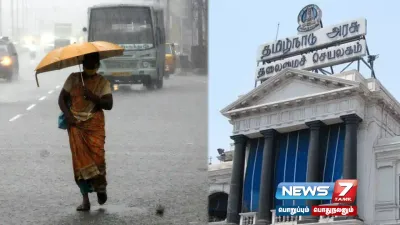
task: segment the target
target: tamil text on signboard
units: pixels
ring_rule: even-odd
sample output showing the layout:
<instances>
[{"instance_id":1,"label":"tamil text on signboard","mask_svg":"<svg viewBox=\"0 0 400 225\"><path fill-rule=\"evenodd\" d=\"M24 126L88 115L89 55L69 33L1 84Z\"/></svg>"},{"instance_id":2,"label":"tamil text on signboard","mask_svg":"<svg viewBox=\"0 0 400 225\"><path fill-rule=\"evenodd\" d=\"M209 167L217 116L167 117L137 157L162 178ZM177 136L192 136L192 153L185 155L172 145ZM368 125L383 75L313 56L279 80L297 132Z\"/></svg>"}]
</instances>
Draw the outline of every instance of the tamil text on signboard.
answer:
<instances>
[{"instance_id":1,"label":"tamil text on signboard","mask_svg":"<svg viewBox=\"0 0 400 225\"><path fill-rule=\"evenodd\" d=\"M349 21L336 25L323 28L311 33L299 35L292 37L279 40L269 43L260 46L258 50L257 57L257 61L270 61L279 59L285 57L290 57L297 54L301 54L314 48L320 48L332 46L336 43L354 39L358 37L366 35L366 19L358 19Z\"/></svg>"},{"instance_id":2,"label":"tamil text on signboard","mask_svg":"<svg viewBox=\"0 0 400 225\"><path fill-rule=\"evenodd\" d=\"M260 65L257 67L256 76L256 80L261 80L275 75L279 72L286 68L293 68L305 70L311 70L330 66L348 62L358 59L366 55L366 42L364 39L347 43L337 46L335 46L308 53L287 58L277 61L270 63L265 63L259 62Z\"/></svg>"}]
</instances>

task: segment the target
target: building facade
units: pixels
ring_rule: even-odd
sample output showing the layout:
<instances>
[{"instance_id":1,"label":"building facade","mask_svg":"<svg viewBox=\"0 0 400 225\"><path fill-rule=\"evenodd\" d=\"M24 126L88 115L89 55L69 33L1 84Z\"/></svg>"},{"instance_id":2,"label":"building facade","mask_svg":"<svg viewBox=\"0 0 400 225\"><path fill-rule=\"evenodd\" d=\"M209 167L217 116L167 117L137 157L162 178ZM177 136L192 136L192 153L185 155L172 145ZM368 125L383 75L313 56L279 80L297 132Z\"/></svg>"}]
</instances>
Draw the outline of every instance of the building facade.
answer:
<instances>
[{"instance_id":1,"label":"building facade","mask_svg":"<svg viewBox=\"0 0 400 225\"><path fill-rule=\"evenodd\" d=\"M233 151L226 151L223 157L219 157L221 163L217 164L213 164L209 165L208 170L209 193L208 200L209 204L208 208L209 214L209 220L210 224L214 224L225 220L227 216L227 203L230 187L230 183L232 167Z\"/></svg>"},{"instance_id":2,"label":"building facade","mask_svg":"<svg viewBox=\"0 0 400 225\"><path fill-rule=\"evenodd\" d=\"M227 219L227 224L281 224L313 223L338 224L400 224L400 136L400 103L374 78L366 79L356 70L328 76L296 69L286 68L223 109L221 113L228 118L233 126L232 137L235 145L229 192ZM311 202L287 200L281 201L275 199L275 193L278 182L333 182L338 179L358 179L357 203L359 217L353 218L344 217L302 218L297 216L287 217L277 217L274 212L275 206L330 204L330 201Z\"/></svg>"},{"instance_id":3,"label":"building facade","mask_svg":"<svg viewBox=\"0 0 400 225\"><path fill-rule=\"evenodd\" d=\"M232 166L232 161L228 162L223 162L219 164L210 165L208 170L209 184L210 185L209 190L209 197L208 195L209 204L208 208L209 212L209 222L217 222L224 221L227 216L227 203L229 192L230 186L230 182Z\"/></svg>"}]
</instances>

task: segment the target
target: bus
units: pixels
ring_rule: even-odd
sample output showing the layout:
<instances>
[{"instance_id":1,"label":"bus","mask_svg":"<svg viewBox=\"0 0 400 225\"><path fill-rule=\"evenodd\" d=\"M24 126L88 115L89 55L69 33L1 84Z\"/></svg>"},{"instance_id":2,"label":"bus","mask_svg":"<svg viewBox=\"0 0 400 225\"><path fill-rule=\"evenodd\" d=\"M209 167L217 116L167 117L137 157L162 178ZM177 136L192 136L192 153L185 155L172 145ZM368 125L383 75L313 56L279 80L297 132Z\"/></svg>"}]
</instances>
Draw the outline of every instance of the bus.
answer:
<instances>
[{"instance_id":1,"label":"bus","mask_svg":"<svg viewBox=\"0 0 400 225\"><path fill-rule=\"evenodd\" d=\"M108 41L119 45L125 49L124 55L101 60L101 64L99 69L99 73L109 80L112 86L120 84L142 84L149 89L162 89L165 70L165 34L163 10L154 6L148 5L126 4L109 4L107 5L96 5L88 9L88 28L83 28L87 33L87 37L88 41Z\"/></svg>"},{"instance_id":2,"label":"bus","mask_svg":"<svg viewBox=\"0 0 400 225\"><path fill-rule=\"evenodd\" d=\"M54 36L55 34L54 47L55 49L58 48L70 45L71 44L71 40L70 39L72 35L72 24L68 23L55 23L54 28Z\"/></svg>"}]
</instances>

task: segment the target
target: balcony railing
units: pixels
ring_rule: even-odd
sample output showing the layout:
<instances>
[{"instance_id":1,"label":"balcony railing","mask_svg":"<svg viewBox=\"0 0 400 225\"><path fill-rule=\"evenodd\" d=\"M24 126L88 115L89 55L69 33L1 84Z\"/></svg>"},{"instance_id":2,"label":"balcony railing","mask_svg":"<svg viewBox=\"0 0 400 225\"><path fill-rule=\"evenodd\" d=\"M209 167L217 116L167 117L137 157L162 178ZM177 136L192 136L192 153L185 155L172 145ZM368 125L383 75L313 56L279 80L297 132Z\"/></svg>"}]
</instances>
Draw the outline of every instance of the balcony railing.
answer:
<instances>
[{"instance_id":1,"label":"balcony railing","mask_svg":"<svg viewBox=\"0 0 400 225\"><path fill-rule=\"evenodd\" d=\"M272 216L272 224L297 224L297 221L299 221L303 218L300 216L276 216L276 214L275 210L271 210Z\"/></svg>"},{"instance_id":2,"label":"balcony railing","mask_svg":"<svg viewBox=\"0 0 400 225\"><path fill-rule=\"evenodd\" d=\"M275 210L271 210L272 214L272 224L283 224L281 225L290 224L297 224L298 221L302 221L304 218L301 216L276 216ZM332 216L320 216L318 223L324 223L333 222L334 217Z\"/></svg>"},{"instance_id":3,"label":"balcony railing","mask_svg":"<svg viewBox=\"0 0 400 225\"><path fill-rule=\"evenodd\" d=\"M257 214L256 212L248 212L246 213L242 213L238 214L240 215L240 225L251 225L256 224Z\"/></svg>"}]
</instances>

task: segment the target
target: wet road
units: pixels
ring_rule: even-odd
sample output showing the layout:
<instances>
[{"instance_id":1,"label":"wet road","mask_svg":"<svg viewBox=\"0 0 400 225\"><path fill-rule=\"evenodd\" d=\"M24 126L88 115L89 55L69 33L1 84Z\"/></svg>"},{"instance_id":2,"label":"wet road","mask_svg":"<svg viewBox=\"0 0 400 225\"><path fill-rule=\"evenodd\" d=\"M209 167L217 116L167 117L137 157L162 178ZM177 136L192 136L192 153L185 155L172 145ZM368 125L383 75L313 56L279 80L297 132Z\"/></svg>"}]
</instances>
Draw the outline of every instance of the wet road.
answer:
<instances>
[{"instance_id":1,"label":"wet road","mask_svg":"<svg viewBox=\"0 0 400 225\"><path fill-rule=\"evenodd\" d=\"M188 224L193 221L206 225L207 191L207 81L206 77L192 75L182 76L173 76L165 82L164 90L148 91L139 87L132 89L121 89L114 93L114 109L106 113L106 157L108 169L108 202L99 208L95 194L90 195L92 206L91 212L76 212L75 208L81 200L79 189L74 182L71 158L66 132L57 128L57 118L60 112L57 103L57 98L62 85L69 72L75 69L39 75L40 88L36 87L33 71L36 62L31 62L22 54L20 80L10 84L0 81L0 203L0 224L33 224L37 225L42 224L94 224L98 225L109 224L117 225L130 224ZM155 216L155 209L157 204L165 206L164 217Z\"/></svg>"}]
</instances>

